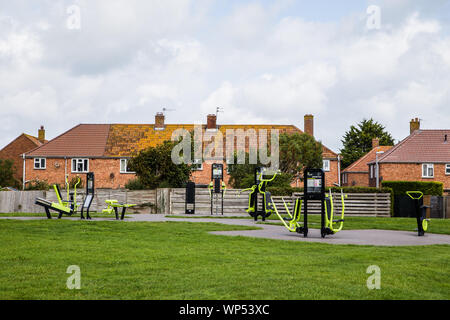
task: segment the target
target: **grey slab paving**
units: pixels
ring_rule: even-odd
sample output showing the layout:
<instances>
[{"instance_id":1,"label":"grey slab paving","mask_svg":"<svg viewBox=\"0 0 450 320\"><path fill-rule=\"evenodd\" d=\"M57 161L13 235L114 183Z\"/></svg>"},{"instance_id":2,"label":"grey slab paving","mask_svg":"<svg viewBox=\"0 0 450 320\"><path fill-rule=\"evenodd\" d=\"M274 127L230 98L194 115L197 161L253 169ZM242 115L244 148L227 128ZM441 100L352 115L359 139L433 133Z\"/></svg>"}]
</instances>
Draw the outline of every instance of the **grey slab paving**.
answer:
<instances>
[{"instance_id":1,"label":"grey slab paving","mask_svg":"<svg viewBox=\"0 0 450 320\"><path fill-rule=\"evenodd\" d=\"M387 246L416 246L440 244L445 244L450 245L450 235L444 235L427 233L424 237L418 237L416 232L412 231L370 230L343 230L337 234L328 236L324 240L320 235L319 229L310 229L308 238L304 238L303 236L296 233L291 233L281 226L268 225L264 224L256 224L252 219L212 218L169 218L164 215L158 214L139 214L137 215L127 215L130 217L121 222L162 222L168 221L179 222L210 223L218 223L228 225L235 225L257 227L261 229L257 230L221 231L210 232L211 234L229 236L236 236L293 241L322 243L333 244ZM46 217L0 217L0 219L27 220L47 220ZM96 218L92 221L111 221L120 222L112 218ZM66 217L62 219L79 220L77 217Z\"/></svg>"}]
</instances>

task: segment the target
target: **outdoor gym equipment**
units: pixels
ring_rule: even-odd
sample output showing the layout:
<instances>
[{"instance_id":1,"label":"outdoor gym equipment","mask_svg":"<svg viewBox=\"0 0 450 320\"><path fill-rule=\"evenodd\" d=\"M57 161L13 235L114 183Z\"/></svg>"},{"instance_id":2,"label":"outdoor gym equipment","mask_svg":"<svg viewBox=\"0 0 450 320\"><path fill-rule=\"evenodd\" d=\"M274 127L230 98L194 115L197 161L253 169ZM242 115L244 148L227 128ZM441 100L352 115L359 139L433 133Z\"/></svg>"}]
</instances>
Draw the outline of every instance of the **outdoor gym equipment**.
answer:
<instances>
[{"instance_id":1,"label":"outdoor gym equipment","mask_svg":"<svg viewBox=\"0 0 450 320\"><path fill-rule=\"evenodd\" d=\"M58 219L61 219L63 214L70 216L76 214L78 208L78 204L76 202L76 190L77 186L81 181L80 176L74 186L74 191L70 193L70 187L67 175L65 179L67 194L67 201L63 201L59 185L55 184L53 186L57 197L58 203L52 202L45 199L39 197L35 199L35 204L44 207L46 214L48 219L52 219L50 211L51 210L55 211L59 213Z\"/></svg>"},{"instance_id":2,"label":"outdoor gym equipment","mask_svg":"<svg viewBox=\"0 0 450 320\"><path fill-rule=\"evenodd\" d=\"M221 196L221 214L223 215L224 211L223 210L223 206L224 198L226 191L226 185L223 180L223 164L212 164L211 179L212 180L208 186L209 193L210 197L211 209L211 215L213 215L213 207L215 207L216 216L218 214L219 200L219 193Z\"/></svg>"},{"instance_id":3,"label":"outdoor gym equipment","mask_svg":"<svg viewBox=\"0 0 450 320\"><path fill-rule=\"evenodd\" d=\"M89 221L91 218L89 212L95 192L94 183L95 178L93 172L89 172L86 176L86 194L84 202L81 208L81 219L85 219L83 213L86 208L86 217Z\"/></svg>"},{"instance_id":4,"label":"outdoor gym equipment","mask_svg":"<svg viewBox=\"0 0 450 320\"><path fill-rule=\"evenodd\" d=\"M119 220L119 215L118 208L122 208L120 219L120 220L124 220L126 209L132 207L136 206L136 204L128 204L120 203L116 200L106 200L107 208L102 210L102 213L112 214L114 211L116 218L116 220Z\"/></svg>"},{"instance_id":5,"label":"outdoor gym equipment","mask_svg":"<svg viewBox=\"0 0 450 320\"><path fill-rule=\"evenodd\" d=\"M418 236L424 236L428 228L428 223L430 220L426 218L426 209L431 207L424 205L423 204L423 193L420 191L407 191L406 194L414 201L415 205L416 213L416 217L418 229Z\"/></svg>"},{"instance_id":6,"label":"outdoor gym equipment","mask_svg":"<svg viewBox=\"0 0 450 320\"><path fill-rule=\"evenodd\" d=\"M195 214L195 194L196 186L194 182L190 181L189 181L186 186L185 203L185 214Z\"/></svg>"},{"instance_id":7,"label":"outdoor gym equipment","mask_svg":"<svg viewBox=\"0 0 450 320\"><path fill-rule=\"evenodd\" d=\"M340 219L334 220L334 205L333 196L330 189L329 195L325 195L325 172L321 169L306 169L304 173L304 196L295 198L293 214L291 214L283 197L282 200L289 218L285 218L281 216L274 202L271 203L274 211L287 229L291 232L295 232L302 234L306 237L308 236L308 201L316 200L320 201L321 211L321 237L323 238L327 235L332 235L342 230L344 221L345 205L345 196L341 188L341 214ZM301 223L301 212L303 204L304 205L303 226Z\"/></svg>"},{"instance_id":8,"label":"outdoor gym equipment","mask_svg":"<svg viewBox=\"0 0 450 320\"><path fill-rule=\"evenodd\" d=\"M273 213L275 208L272 200L271 193L266 190L267 184L275 179L279 171L275 172L269 172L268 168L260 167L255 168L255 183L252 187L247 189L241 190L241 192L250 191L249 196L249 200L248 209L246 209L247 213L257 221L260 215L263 221ZM272 176L271 178L267 179L263 177L267 175ZM262 201L262 205L260 205Z\"/></svg>"}]
</instances>

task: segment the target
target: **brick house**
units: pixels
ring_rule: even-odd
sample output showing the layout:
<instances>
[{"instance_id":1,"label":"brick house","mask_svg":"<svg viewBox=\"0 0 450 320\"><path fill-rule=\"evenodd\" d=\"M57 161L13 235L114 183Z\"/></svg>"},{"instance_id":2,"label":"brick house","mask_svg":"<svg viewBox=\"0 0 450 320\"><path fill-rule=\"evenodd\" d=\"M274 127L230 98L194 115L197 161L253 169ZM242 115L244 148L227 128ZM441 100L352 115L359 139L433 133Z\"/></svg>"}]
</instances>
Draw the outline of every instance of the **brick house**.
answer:
<instances>
[{"instance_id":1,"label":"brick house","mask_svg":"<svg viewBox=\"0 0 450 320\"><path fill-rule=\"evenodd\" d=\"M379 138L372 139L372 150L362 157L353 163L344 170L342 172L342 186L352 186L369 187L369 169L368 164L376 159L377 152L385 152L391 149L393 146L379 146Z\"/></svg>"},{"instance_id":2,"label":"brick house","mask_svg":"<svg viewBox=\"0 0 450 320\"><path fill-rule=\"evenodd\" d=\"M23 133L3 148L0 152L0 159L7 159L13 161L14 167L14 178L19 181L23 181L23 154L32 150L42 145L47 142L45 139L45 130L42 125L38 131L38 137L37 137Z\"/></svg>"},{"instance_id":3,"label":"brick house","mask_svg":"<svg viewBox=\"0 0 450 320\"><path fill-rule=\"evenodd\" d=\"M175 130L179 129L194 130L195 124L165 124L165 117L161 112L155 115L155 124L80 124L41 146L27 153L26 158L25 176L27 180L37 179L46 180L50 183L64 183L66 174L71 179L79 173L83 178L83 173L90 171L95 172L96 188L123 188L128 181L135 178L135 174L127 170L127 161L141 150L158 145L164 141L170 140ZM263 129L267 130L276 129L281 133L303 133L300 129L292 125L217 125L216 115L208 115L207 124L201 126L202 134L220 131L225 138L228 129L241 130L245 132L253 130L257 131ZM339 171L338 155L324 146L323 148L324 168L326 172L327 184L331 185L339 181ZM211 164L207 162L197 163L197 170L192 173L193 181L199 184L209 184L211 176ZM313 136L313 116L307 115L305 119L305 132ZM245 148L248 152L251 139L245 139ZM224 179L227 184L229 178L225 170Z\"/></svg>"},{"instance_id":4,"label":"brick house","mask_svg":"<svg viewBox=\"0 0 450 320\"><path fill-rule=\"evenodd\" d=\"M410 121L410 135L391 149L383 154L378 160L380 181L384 180L389 181L438 181L444 183L444 189L450 190L450 129L438 130L424 130L420 129L420 120L417 118ZM376 165L375 161L368 162L369 170L374 173L369 176L369 186L376 186Z\"/></svg>"}]
</instances>

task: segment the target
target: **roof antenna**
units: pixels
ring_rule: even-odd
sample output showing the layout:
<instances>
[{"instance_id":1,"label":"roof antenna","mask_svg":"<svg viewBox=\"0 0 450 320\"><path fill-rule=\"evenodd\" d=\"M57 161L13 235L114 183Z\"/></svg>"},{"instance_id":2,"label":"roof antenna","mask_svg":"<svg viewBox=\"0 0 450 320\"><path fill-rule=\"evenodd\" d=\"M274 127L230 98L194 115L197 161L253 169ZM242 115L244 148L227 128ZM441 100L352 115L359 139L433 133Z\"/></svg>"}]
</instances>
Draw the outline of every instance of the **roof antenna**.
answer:
<instances>
[{"instance_id":1,"label":"roof antenna","mask_svg":"<svg viewBox=\"0 0 450 320\"><path fill-rule=\"evenodd\" d=\"M163 115L165 115L166 112L176 111L176 109L170 109L163 107L162 110Z\"/></svg>"},{"instance_id":2,"label":"roof antenna","mask_svg":"<svg viewBox=\"0 0 450 320\"><path fill-rule=\"evenodd\" d=\"M217 117L219 112L222 112L223 114L224 110L223 107L217 107L216 110L216 119Z\"/></svg>"}]
</instances>

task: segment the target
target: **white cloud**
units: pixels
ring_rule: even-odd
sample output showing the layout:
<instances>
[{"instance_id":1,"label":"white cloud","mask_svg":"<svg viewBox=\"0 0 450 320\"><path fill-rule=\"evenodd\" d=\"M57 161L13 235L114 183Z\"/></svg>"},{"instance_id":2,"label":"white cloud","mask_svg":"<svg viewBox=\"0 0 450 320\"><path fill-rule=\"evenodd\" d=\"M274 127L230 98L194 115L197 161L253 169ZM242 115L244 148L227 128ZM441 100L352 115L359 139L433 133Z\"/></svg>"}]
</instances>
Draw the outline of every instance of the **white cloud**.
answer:
<instances>
[{"instance_id":1,"label":"white cloud","mask_svg":"<svg viewBox=\"0 0 450 320\"><path fill-rule=\"evenodd\" d=\"M303 127L303 115L310 112L316 115L315 131L324 144L338 151L342 134L353 124L365 118L373 117L387 127L398 140L408 133L408 118L438 114L426 124L430 127L448 127L450 116L448 112L450 80L450 41L448 21L433 16L422 1L381 1L382 26L380 30L365 30L365 10L359 15L352 12L342 20L313 21L295 10L283 15L296 2L278 1L269 5L261 1L235 3L230 10L214 11L218 3L212 0L125 1L74 1L81 9L82 28L77 31L65 29L67 15L64 1L50 1L30 6L20 0L2 4L0 20L0 114L7 123L0 127L0 145L5 145L23 131L33 133L40 124L47 125L47 137L53 137L81 122L128 122L151 123L155 113L164 107L177 110L166 115L168 123L192 123L206 120L206 116L220 106L226 111L219 115L219 123L285 123ZM443 2L438 0L431 5L437 9Z\"/></svg>"}]
</instances>

